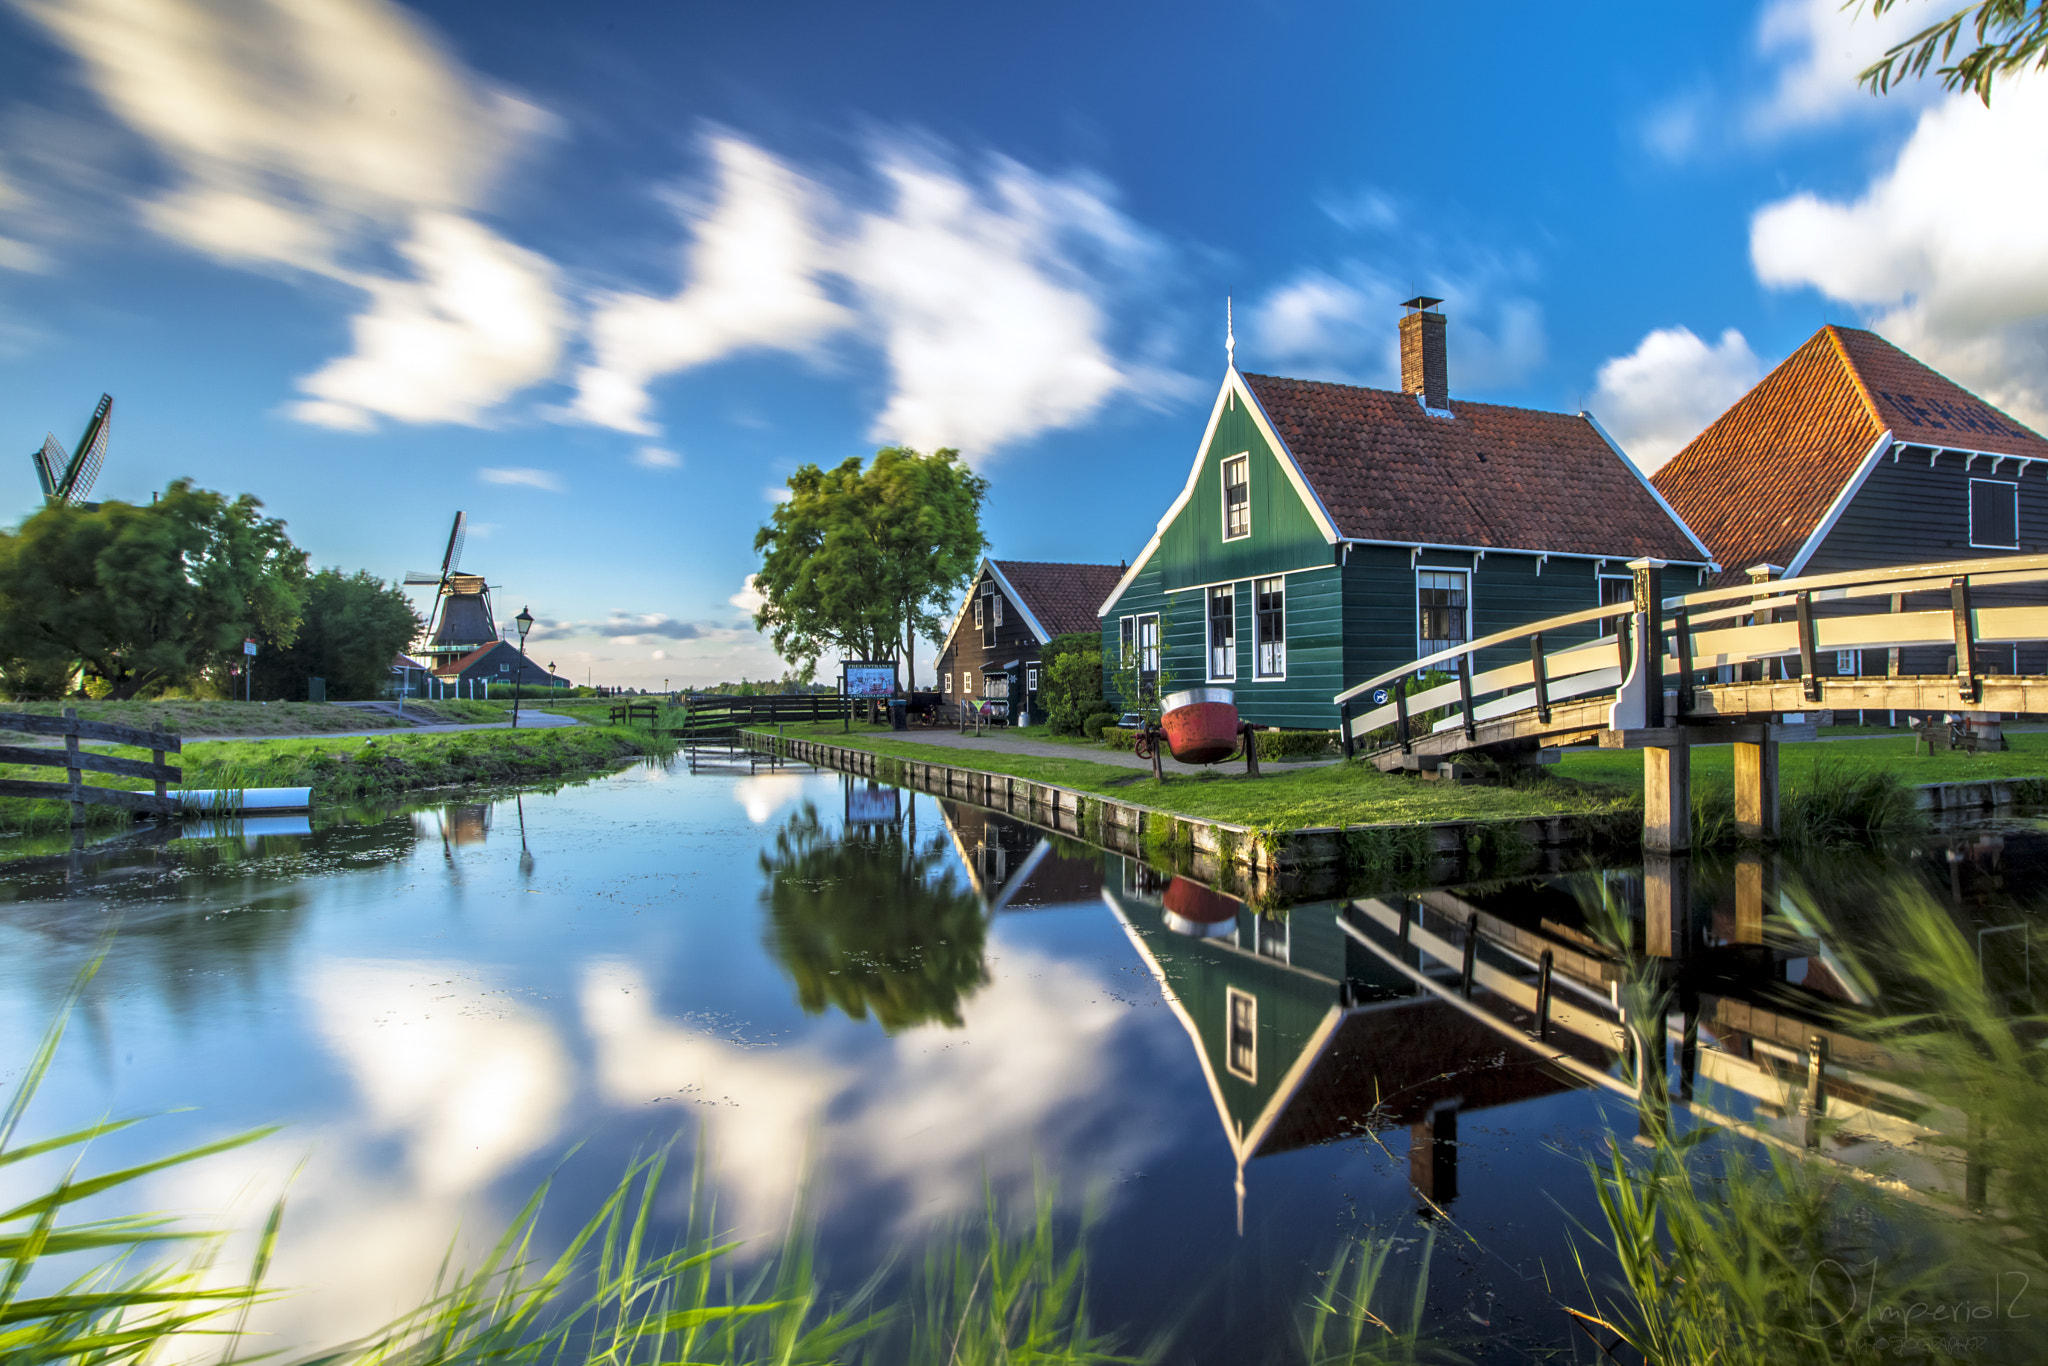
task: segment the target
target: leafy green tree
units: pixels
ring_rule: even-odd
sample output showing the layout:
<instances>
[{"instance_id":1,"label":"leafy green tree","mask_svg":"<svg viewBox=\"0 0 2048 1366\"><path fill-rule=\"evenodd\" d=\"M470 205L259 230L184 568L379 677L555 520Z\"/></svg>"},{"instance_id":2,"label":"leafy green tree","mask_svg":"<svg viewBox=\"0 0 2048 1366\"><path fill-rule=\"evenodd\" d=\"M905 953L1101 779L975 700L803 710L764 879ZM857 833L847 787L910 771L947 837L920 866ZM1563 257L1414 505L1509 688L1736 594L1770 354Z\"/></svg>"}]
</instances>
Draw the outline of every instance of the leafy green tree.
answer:
<instances>
[{"instance_id":1,"label":"leafy green tree","mask_svg":"<svg viewBox=\"0 0 2048 1366\"><path fill-rule=\"evenodd\" d=\"M1910 78L1920 78L1937 59L1944 63L1935 70L1946 90L1972 90L1988 107L1993 83L2020 75L2027 67L2048 68L2048 0L1981 0L1957 7L1944 18L1888 49L1882 58L1859 75L1859 82L1882 94ZM1901 0L1868 0L1873 19L1894 9ZM1960 60L1950 60L1966 28L1971 32L1971 43Z\"/></svg>"},{"instance_id":2,"label":"leafy green tree","mask_svg":"<svg viewBox=\"0 0 2048 1366\"><path fill-rule=\"evenodd\" d=\"M324 678L328 696L335 701L378 697L391 681L390 667L393 657L408 648L424 625L403 592L364 570L348 575L337 567L318 571L305 586L302 617L295 639L287 646L266 640L255 661L254 682L257 695L293 699L304 696L306 678Z\"/></svg>"},{"instance_id":3,"label":"leafy green tree","mask_svg":"<svg viewBox=\"0 0 2048 1366\"><path fill-rule=\"evenodd\" d=\"M76 660L117 699L131 698L146 689L182 684L241 658L243 639L254 635L288 645L297 634L307 557L290 542L283 521L260 516L261 502L246 494L232 501L179 479L155 502L145 506L112 501L95 506L45 506L12 533L0 533L0 636L27 667L50 668Z\"/></svg>"},{"instance_id":4,"label":"leafy green tree","mask_svg":"<svg viewBox=\"0 0 2048 1366\"><path fill-rule=\"evenodd\" d=\"M1057 636L1042 651L1044 673L1039 695L1047 713L1047 724L1054 734L1078 734L1087 716L1108 709L1102 693L1103 661L1100 636L1093 633L1076 633Z\"/></svg>"},{"instance_id":5,"label":"leafy green tree","mask_svg":"<svg viewBox=\"0 0 2048 1366\"><path fill-rule=\"evenodd\" d=\"M779 654L811 678L821 657L832 651L849 658L884 660L903 655L914 671L916 637L935 637L944 626L941 614L969 583L986 546L978 515L988 487L948 448L926 455L905 447L887 447L868 464L853 456L828 471L806 464L788 479L789 496L756 535L755 548L764 558L753 584L765 601L754 617L756 626L768 632Z\"/></svg>"},{"instance_id":6,"label":"leafy green tree","mask_svg":"<svg viewBox=\"0 0 2048 1366\"><path fill-rule=\"evenodd\" d=\"M777 834L775 849L760 856L767 879L768 948L796 985L799 1003L809 1015L836 1008L855 1020L873 1016L888 1034L933 1021L959 1027L961 1002L989 979L983 959L986 925L978 898L958 877L950 846L941 838L918 847L898 825L827 829L813 804L806 803Z\"/></svg>"}]
</instances>

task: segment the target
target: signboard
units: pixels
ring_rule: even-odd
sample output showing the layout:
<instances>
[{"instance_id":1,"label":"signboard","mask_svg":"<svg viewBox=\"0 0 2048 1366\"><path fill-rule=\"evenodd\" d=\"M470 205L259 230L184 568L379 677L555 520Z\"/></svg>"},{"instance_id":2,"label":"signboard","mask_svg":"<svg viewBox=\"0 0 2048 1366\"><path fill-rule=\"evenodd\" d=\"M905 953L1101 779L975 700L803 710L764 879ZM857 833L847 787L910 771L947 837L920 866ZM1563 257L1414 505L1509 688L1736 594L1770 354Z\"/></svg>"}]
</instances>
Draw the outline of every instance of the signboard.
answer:
<instances>
[{"instance_id":1,"label":"signboard","mask_svg":"<svg viewBox=\"0 0 2048 1366\"><path fill-rule=\"evenodd\" d=\"M895 824L900 818L900 789L871 781L857 782L849 777L846 781L846 808L845 821L846 825Z\"/></svg>"},{"instance_id":2,"label":"signboard","mask_svg":"<svg viewBox=\"0 0 2048 1366\"><path fill-rule=\"evenodd\" d=\"M257 653L257 642L252 638L248 638L244 640L243 651L246 656L255 656Z\"/></svg>"},{"instance_id":3,"label":"signboard","mask_svg":"<svg viewBox=\"0 0 2048 1366\"><path fill-rule=\"evenodd\" d=\"M1374 707L1385 706L1390 699L1389 691L1385 688L1379 688L1372 691L1371 698Z\"/></svg>"},{"instance_id":4,"label":"signboard","mask_svg":"<svg viewBox=\"0 0 2048 1366\"><path fill-rule=\"evenodd\" d=\"M843 667L846 696L864 698L887 698L895 692L897 676L896 668L892 663L876 664L848 660Z\"/></svg>"}]
</instances>

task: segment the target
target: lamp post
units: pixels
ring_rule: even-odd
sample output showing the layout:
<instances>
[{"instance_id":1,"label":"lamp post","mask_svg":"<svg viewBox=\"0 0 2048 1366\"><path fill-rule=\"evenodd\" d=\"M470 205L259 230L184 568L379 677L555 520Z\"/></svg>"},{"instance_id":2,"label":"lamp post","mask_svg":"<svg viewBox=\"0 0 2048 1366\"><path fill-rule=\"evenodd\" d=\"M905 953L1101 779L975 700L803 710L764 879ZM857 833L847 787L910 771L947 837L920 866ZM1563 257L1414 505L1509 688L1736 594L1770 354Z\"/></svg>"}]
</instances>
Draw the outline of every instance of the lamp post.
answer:
<instances>
[{"instance_id":1,"label":"lamp post","mask_svg":"<svg viewBox=\"0 0 2048 1366\"><path fill-rule=\"evenodd\" d=\"M518 728L520 712L520 700L523 687L523 676L526 659L524 653L524 642L533 624L533 619L528 608L523 607L521 613L513 620L519 634L519 652L521 664L519 674L515 678L515 707L512 728Z\"/></svg>"}]
</instances>

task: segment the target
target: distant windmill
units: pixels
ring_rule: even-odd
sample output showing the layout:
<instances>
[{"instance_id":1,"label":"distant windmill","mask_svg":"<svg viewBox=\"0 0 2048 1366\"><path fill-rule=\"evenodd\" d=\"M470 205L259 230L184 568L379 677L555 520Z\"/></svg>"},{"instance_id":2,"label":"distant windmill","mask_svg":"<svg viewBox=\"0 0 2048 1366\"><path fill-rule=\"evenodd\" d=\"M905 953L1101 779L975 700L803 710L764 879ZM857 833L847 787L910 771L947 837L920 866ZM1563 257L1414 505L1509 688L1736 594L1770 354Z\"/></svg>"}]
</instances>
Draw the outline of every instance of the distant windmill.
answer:
<instances>
[{"instance_id":1,"label":"distant windmill","mask_svg":"<svg viewBox=\"0 0 2048 1366\"><path fill-rule=\"evenodd\" d=\"M437 585L437 594L428 629L428 640L419 653L452 660L499 640L487 584L483 576L460 572L459 564L466 534L466 513L456 513L439 574L410 570L402 581L406 586Z\"/></svg>"},{"instance_id":2,"label":"distant windmill","mask_svg":"<svg viewBox=\"0 0 2048 1366\"><path fill-rule=\"evenodd\" d=\"M54 433L48 435L41 449L30 456L47 502L53 506L81 503L90 491L103 462L109 434L112 397L103 394L79 441L76 455L69 455Z\"/></svg>"}]
</instances>

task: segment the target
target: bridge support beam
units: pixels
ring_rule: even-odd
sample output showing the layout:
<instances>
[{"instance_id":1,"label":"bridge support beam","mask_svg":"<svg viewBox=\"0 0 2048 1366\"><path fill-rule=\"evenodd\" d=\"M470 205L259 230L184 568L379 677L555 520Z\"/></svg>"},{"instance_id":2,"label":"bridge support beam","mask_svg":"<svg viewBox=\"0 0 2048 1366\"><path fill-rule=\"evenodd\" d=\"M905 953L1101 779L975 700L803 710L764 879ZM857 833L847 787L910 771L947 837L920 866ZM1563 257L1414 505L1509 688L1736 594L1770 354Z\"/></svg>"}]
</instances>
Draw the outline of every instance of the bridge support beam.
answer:
<instances>
[{"instance_id":1,"label":"bridge support beam","mask_svg":"<svg viewBox=\"0 0 2048 1366\"><path fill-rule=\"evenodd\" d=\"M1646 851L1644 866L1644 951L1653 958L1682 959L1690 955L1695 939L1692 900L1691 860L1689 855Z\"/></svg>"},{"instance_id":2,"label":"bridge support beam","mask_svg":"<svg viewBox=\"0 0 2048 1366\"><path fill-rule=\"evenodd\" d=\"M1760 739L1754 742L1737 741L1733 746L1734 796L1737 832L1744 839L1775 840L1781 835L1779 770L1779 742L1767 725Z\"/></svg>"},{"instance_id":3,"label":"bridge support beam","mask_svg":"<svg viewBox=\"0 0 2048 1366\"><path fill-rule=\"evenodd\" d=\"M1672 747L1643 747L1645 805L1643 845L1646 850L1671 853L1688 851L1691 847L1690 774L1690 747L1682 742Z\"/></svg>"}]
</instances>

